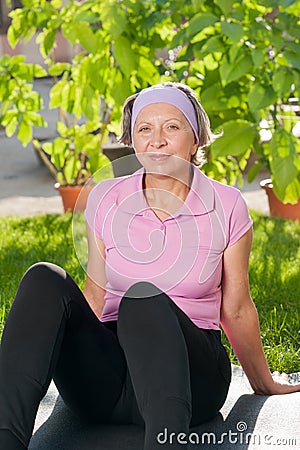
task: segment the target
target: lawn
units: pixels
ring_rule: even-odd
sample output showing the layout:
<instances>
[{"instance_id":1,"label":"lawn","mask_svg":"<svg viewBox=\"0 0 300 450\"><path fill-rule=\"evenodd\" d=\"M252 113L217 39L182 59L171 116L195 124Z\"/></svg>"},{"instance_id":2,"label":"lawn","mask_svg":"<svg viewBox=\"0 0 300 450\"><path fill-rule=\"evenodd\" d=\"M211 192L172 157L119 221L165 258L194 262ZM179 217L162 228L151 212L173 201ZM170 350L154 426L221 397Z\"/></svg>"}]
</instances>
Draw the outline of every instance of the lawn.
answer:
<instances>
[{"instance_id":1,"label":"lawn","mask_svg":"<svg viewBox=\"0 0 300 450\"><path fill-rule=\"evenodd\" d=\"M252 211L251 214L254 220L254 237L253 250L251 254L249 276L252 296L256 304L260 318L262 339L271 370L276 370L290 372L300 371L299 356L300 326L300 315L299 311L300 299L300 224L296 222L286 221L264 217ZM79 263L78 256L83 266L86 262L86 243L83 220L79 217L74 221L71 214L63 215L42 215L31 218L15 218L5 217L0 219L0 334L3 328L4 322L18 285L21 276L30 265L41 260L53 262L62 266L69 272L81 287L83 287L85 276L84 270ZM236 361L223 333L223 340L228 349L232 362ZM75 240L76 244L74 249L74 234L71 230L75 230Z\"/></svg>"}]
</instances>

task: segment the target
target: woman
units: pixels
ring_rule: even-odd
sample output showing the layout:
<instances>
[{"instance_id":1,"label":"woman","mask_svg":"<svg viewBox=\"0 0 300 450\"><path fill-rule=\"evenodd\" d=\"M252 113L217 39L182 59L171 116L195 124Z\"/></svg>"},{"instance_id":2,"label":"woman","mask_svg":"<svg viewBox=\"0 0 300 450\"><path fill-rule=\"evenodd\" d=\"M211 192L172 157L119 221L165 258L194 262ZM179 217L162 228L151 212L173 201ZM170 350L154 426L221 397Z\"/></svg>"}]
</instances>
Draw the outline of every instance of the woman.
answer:
<instances>
[{"instance_id":1,"label":"woman","mask_svg":"<svg viewBox=\"0 0 300 450\"><path fill-rule=\"evenodd\" d=\"M165 429L170 433L188 433L189 427L210 420L218 413L226 398L231 376L230 362L220 339L220 322L256 393L270 395L300 391L300 385L292 385L271 375L263 352L256 309L249 294L247 271L252 238L252 223L245 203L238 190L209 179L197 169L197 152L212 140L208 117L187 85L169 84L152 86L129 98L124 105L122 142L133 147L144 168L127 177L103 181L96 186L90 195L86 211L87 231L89 252L86 285L82 293L67 273L61 268L49 263L37 263L27 271L21 282L5 326L1 348L0 371L0 449L13 450L26 449L30 439L38 406L53 378L64 401L78 415L92 422L135 423L145 427L144 450L162 448L156 437ZM187 445L176 441L163 447L177 449Z\"/></svg>"}]
</instances>

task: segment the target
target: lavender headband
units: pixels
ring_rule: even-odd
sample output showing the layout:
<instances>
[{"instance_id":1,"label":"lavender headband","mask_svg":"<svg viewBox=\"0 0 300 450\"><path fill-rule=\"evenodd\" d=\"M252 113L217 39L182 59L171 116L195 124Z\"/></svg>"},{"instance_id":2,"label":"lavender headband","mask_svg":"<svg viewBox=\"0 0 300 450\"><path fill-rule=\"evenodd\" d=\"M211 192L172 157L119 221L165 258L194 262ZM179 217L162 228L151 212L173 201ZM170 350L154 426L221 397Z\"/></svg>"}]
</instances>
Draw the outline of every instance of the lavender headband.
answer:
<instances>
[{"instance_id":1,"label":"lavender headband","mask_svg":"<svg viewBox=\"0 0 300 450\"><path fill-rule=\"evenodd\" d=\"M197 142L199 142L198 133L198 126L194 108L191 102L185 93L181 90L175 87L156 85L141 91L134 102L132 110L131 129L132 144L133 142L133 131L136 120L139 113L145 106L156 103L168 103L178 108L184 115L188 121L194 133Z\"/></svg>"}]
</instances>

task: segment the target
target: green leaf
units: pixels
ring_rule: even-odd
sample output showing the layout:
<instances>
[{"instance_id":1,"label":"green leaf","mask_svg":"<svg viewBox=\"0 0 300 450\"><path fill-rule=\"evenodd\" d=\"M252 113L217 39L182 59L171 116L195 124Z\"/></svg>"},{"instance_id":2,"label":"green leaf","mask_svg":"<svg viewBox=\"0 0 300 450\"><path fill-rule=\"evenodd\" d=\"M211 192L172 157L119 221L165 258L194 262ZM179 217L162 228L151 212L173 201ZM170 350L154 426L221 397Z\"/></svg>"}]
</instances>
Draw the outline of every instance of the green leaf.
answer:
<instances>
[{"instance_id":1,"label":"green leaf","mask_svg":"<svg viewBox=\"0 0 300 450\"><path fill-rule=\"evenodd\" d=\"M218 17L210 13L203 12L199 12L201 13L196 14L190 21L186 29L186 35L189 40L191 40L194 36L207 27L213 25L218 21Z\"/></svg>"},{"instance_id":2,"label":"green leaf","mask_svg":"<svg viewBox=\"0 0 300 450\"><path fill-rule=\"evenodd\" d=\"M61 93L61 104L58 106L60 106L64 109L62 110L68 111L69 99L70 87L70 83L72 82L65 82L65 83L63 86Z\"/></svg>"},{"instance_id":3,"label":"green leaf","mask_svg":"<svg viewBox=\"0 0 300 450\"><path fill-rule=\"evenodd\" d=\"M47 124L41 115L34 111L28 111L24 113L24 118L26 122L30 125L37 127L47 126Z\"/></svg>"},{"instance_id":4,"label":"green leaf","mask_svg":"<svg viewBox=\"0 0 300 450\"><path fill-rule=\"evenodd\" d=\"M288 98L290 95L291 91L291 87L294 81L293 73L289 70L283 69L279 69L277 70L276 70L273 76L272 83L273 88L275 91L279 98Z\"/></svg>"},{"instance_id":5,"label":"green leaf","mask_svg":"<svg viewBox=\"0 0 300 450\"><path fill-rule=\"evenodd\" d=\"M252 58L255 68L261 67L264 63L265 55L265 50L257 49L259 48L253 48L255 49L251 49L251 54Z\"/></svg>"},{"instance_id":6,"label":"green leaf","mask_svg":"<svg viewBox=\"0 0 300 450\"><path fill-rule=\"evenodd\" d=\"M15 28L11 25L8 29L7 34L7 38L8 42L13 49L14 49L17 44L19 36L19 34L17 33Z\"/></svg>"},{"instance_id":7,"label":"green leaf","mask_svg":"<svg viewBox=\"0 0 300 450\"><path fill-rule=\"evenodd\" d=\"M276 94L271 86L265 87L259 83L255 83L250 89L248 96L248 100L249 108L253 111L258 111L267 107L276 102Z\"/></svg>"},{"instance_id":8,"label":"green leaf","mask_svg":"<svg viewBox=\"0 0 300 450\"><path fill-rule=\"evenodd\" d=\"M250 122L243 120L232 120L222 124L223 136L217 139L211 146L212 154L214 158L221 156L239 156L243 154L251 148L254 139L256 134L256 129L254 125Z\"/></svg>"},{"instance_id":9,"label":"green leaf","mask_svg":"<svg viewBox=\"0 0 300 450\"><path fill-rule=\"evenodd\" d=\"M249 55L242 53L237 59L234 63L228 61L227 57L223 58L223 59L219 69L222 85L225 86L231 82L239 79L249 72L253 65L251 57Z\"/></svg>"},{"instance_id":10,"label":"green leaf","mask_svg":"<svg viewBox=\"0 0 300 450\"><path fill-rule=\"evenodd\" d=\"M285 58L286 58L290 66L291 67L300 70L300 51L298 51L298 53L287 50L284 53Z\"/></svg>"},{"instance_id":11,"label":"green leaf","mask_svg":"<svg viewBox=\"0 0 300 450\"><path fill-rule=\"evenodd\" d=\"M61 28L64 36L73 46L76 44L77 36L77 31L73 24L67 23L63 23Z\"/></svg>"},{"instance_id":12,"label":"green leaf","mask_svg":"<svg viewBox=\"0 0 300 450\"><path fill-rule=\"evenodd\" d=\"M199 10L200 8L205 1L206 0L192 0L192 4L194 12L200 11Z\"/></svg>"},{"instance_id":13,"label":"green leaf","mask_svg":"<svg viewBox=\"0 0 300 450\"><path fill-rule=\"evenodd\" d=\"M122 71L127 78L129 78L133 71L137 70L137 56L135 52L131 49L131 44L127 38L121 36L115 41L114 50L115 56L118 63Z\"/></svg>"},{"instance_id":14,"label":"green leaf","mask_svg":"<svg viewBox=\"0 0 300 450\"><path fill-rule=\"evenodd\" d=\"M203 91L201 93L201 101L207 111L217 111L215 112L223 111L228 109L228 101L226 97L219 84L217 85L214 84Z\"/></svg>"},{"instance_id":15,"label":"green leaf","mask_svg":"<svg viewBox=\"0 0 300 450\"><path fill-rule=\"evenodd\" d=\"M202 42L195 44L194 49L194 54L197 58L201 59L202 58L206 55L212 53L220 53L224 52L225 47L221 41L219 36L212 36L204 43Z\"/></svg>"},{"instance_id":16,"label":"green leaf","mask_svg":"<svg viewBox=\"0 0 300 450\"><path fill-rule=\"evenodd\" d=\"M51 0L51 4L54 8L59 9L62 5L62 0Z\"/></svg>"},{"instance_id":17,"label":"green leaf","mask_svg":"<svg viewBox=\"0 0 300 450\"><path fill-rule=\"evenodd\" d=\"M2 120L1 122L3 126L5 126L6 135L11 138L14 134L16 130L18 123L18 112L16 111L8 111L5 115L5 120Z\"/></svg>"},{"instance_id":18,"label":"green leaf","mask_svg":"<svg viewBox=\"0 0 300 450\"><path fill-rule=\"evenodd\" d=\"M279 4L282 8L285 8L289 6L294 3L295 3L295 0L280 0L280 2L277 1L279 0L264 0L263 4L267 7L278 7Z\"/></svg>"},{"instance_id":19,"label":"green leaf","mask_svg":"<svg viewBox=\"0 0 300 450\"><path fill-rule=\"evenodd\" d=\"M32 137L32 128L28 123L23 120L22 120L19 125L18 131L17 134L18 139L22 142L23 146L25 146L31 141Z\"/></svg>"},{"instance_id":20,"label":"green leaf","mask_svg":"<svg viewBox=\"0 0 300 450\"><path fill-rule=\"evenodd\" d=\"M104 70L110 72L109 67L102 58L97 57L92 59L90 57L87 62L87 75L93 88L97 89L101 92L103 90L104 86L104 82L102 74Z\"/></svg>"},{"instance_id":21,"label":"green leaf","mask_svg":"<svg viewBox=\"0 0 300 450\"><path fill-rule=\"evenodd\" d=\"M240 57L244 49L241 49L241 45L232 45L229 50L229 61L233 64L238 57L239 55Z\"/></svg>"},{"instance_id":22,"label":"green leaf","mask_svg":"<svg viewBox=\"0 0 300 450\"><path fill-rule=\"evenodd\" d=\"M222 22L221 25L221 30L234 44L238 43L242 39L244 35L244 31L243 26L237 23L229 22Z\"/></svg>"},{"instance_id":23,"label":"green leaf","mask_svg":"<svg viewBox=\"0 0 300 450\"><path fill-rule=\"evenodd\" d=\"M70 69L70 64L68 63L57 63L55 64L49 68L49 74L54 77L56 76L60 76L63 72L71 70Z\"/></svg>"},{"instance_id":24,"label":"green leaf","mask_svg":"<svg viewBox=\"0 0 300 450\"><path fill-rule=\"evenodd\" d=\"M255 161L251 168L248 171L247 176L247 180L249 183L253 182L253 181L257 176L260 171L261 168L263 164L263 161Z\"/></svg>"},{"instance_id":25,"label":"green leaf","mask_svg":"<svg viewBox=\"0 0 300 450\"><path fill-rule=\"evenodd\" d=\"M41 66L38 64L34 64L33 66L34 78L39 78L46 77L48 75L46 70Z\"/></svg>"},{"instance_id":26,"label":"green leaf","mask_svg":"<svg viewBox=\"0 0 300 450\"><path fill-rule=\"evenodd\" d=\"M115 68L114 69L112 76L112 96L116 104L121 105L123 104L125 100L131 93L130 85L128 81L128 80L119 69ZM141 75L140 73L139 71L139 75Z\"/></svg>"},{"instance_id":27,"label":"green leaf","mask_svg":"<svg viewBox=\"0 0 300 450\"><path fill-rule=\"evenodd\" d=\"M85 10L81 10L83 11L76 12L76 14L74 18L74 22L86 22L92 24L90 23L95 23L99 21L99 17L94 13L91 11Z\"/></svg>"},{"instance_id":28,"label":"green leaf","mask_svg":"<svg viewBox=\"0 0 300 450\"><path fill-rule=\"evenodd\" d=\"M293 204L299 203L298 202L300 198L300 183L298 179L296 178L294 178L292 182L287 186L284 198L283 199L284 202L287 202Z\"/></svg>"},{"instance_id":29,"label":"green leaf","mask_svg":"<svg viewBox=\"0 0 300 450\"><path fill-rule=\"evenodd\" d=\"M57 124L57 130L59 134L63 137L69 136L68 135L69 128L65 125L65 123L64 122L58 121Z\"/></svg>"},{"instance_id":30,"label":"green leaf","mask_svg":"<svg viewBox=\"0 0 300 450\"><path fill-rule=\"evenodd\" d=\"M98 41L96 36L93 32L90 26L86 23L82 22L83 23L74 23L73 27L76 32L76 36L81 45L90 53L94 54L97 53L98 45Z\"/></svg>"},{"instance_id":31,"label":"green leaf","mask_svg":"<svg viewBox=\"0 0 300 450\"><path fill-rule=\"evenodd\" d=\"M60 107L62 100L62 91L66 83L67 82L63 79L54 84L50 91L50 108Z\"/></svg>"},{"instance_id":32,"label":"green leaf","mask_svg":"<svg viewBox=\"0 0 300 450\"><path fill-rule=\"evenodd\" d=\"M66 111L71 114L73 113L73 107L74 109L76 91L74 82L71 81L69 84L68 101L68 102L67 106Z\"/></svg>"},{"instance_id":33,"label":"green leaf","mask_svg":"<svg viewBox=\"0 0 300 450\"><path fill-rule=\"evenodd\" d=\"M139 61L138 76L142 79L147 79L150 84L155 84L159 82L159 72L157 68L152 62L151 60L144 57L140 57ZM129 84L127 80L123 80L125 85L124 87L126 92L126 96L130 95L130 88Z\"/></svg>"},{"instance_id":34,"label":"green leaf","mask_svg":"<svg viewBox=\"0 0 300 450\"><path fill-rule=\"evenodd\" d=\"M125 31L127 23L127 19L124 11L120 3L105 1L107 2L102 2L101 7L101 16L103 27L111 36L114 39L118 38Z\"/></svg>"},{"instance_id":35,"label":"green leaf","mask_svg":"<svg viewBox=\"0 0 300 450\"><path fill-rule=\"evenodd\" d=\"M221 9L225 15L229 15L228 14L231 10L235 1L236 0L215 0L214 3L218 5Z\"/></svg>"},{"instance_id":36,"label":"green leaf","mask_svg":"<svg viewBox=\"0 0 300 450\"><path fill-rule=\"evenodd\" d=\"M65 163L66 153L68 151L69 147L69 140L68 140L61 138L56 138L53 142L53 144L51 150L51 162L53 163L57 170L59 170L63 168ZM43 144L43 149L45 148L46 144Z\"/></svg>"},{"instance_id":37,"label":"green leaf","mask_svg":"<svg viewBox=\"0 0 300 450\"><path fill-rule=\"evenodd\" d=\"M84 86L83 85L82 94L82 101L81 99L82 110L84 114L87 118L91 120L95 119L96 116L99 110L99 100L95 95L95 91L88 85Z\"/></svg>"},{"instance_id":38,"label":"green leaf","mask_svg":"<svg viewBox=\"0 0 300 450\"><path fill-rule=\"evenodd\" d=\"M44 143L42 146L42 148L45 152L47 154L51 155L52 153L53 143Z\"/></svg>"},{"instance_id":39,"label":"green leaf","mask_svg":"<svg viewBox=\"0 0 300 450\"><path fill-rule=\"evenodd\" d=\"M76 86L75 95L75 100L73 108L73 112L76 118L77 116L77 118L81 117L82 113L82 104L83 92L83 88L79 86Z\"/></svg>"},{"instance_id":40,"label":"green leaf","mask_svg":"<svg viewBox=\"0 0 300 450\"><path fill-rule=\"evenodd\" d=\"M45 57L49 54L53 47L55 43L56 37L56 30L49 30L45 33L44 38L41 47L41 52L44 57Z\"/></svg>"},{"instance_id":41,"label":"green leaf","mask_svg":"<svg viewBox=\"0 0 300 450\"><path fill-rule=\"evenodd\" d=\"M80 162L77 158L71 157L66 163L64 167L64 173L68 184L72 184L73 181L77 174L79 169L80 169Z\"/></svg>"}]
</instances>

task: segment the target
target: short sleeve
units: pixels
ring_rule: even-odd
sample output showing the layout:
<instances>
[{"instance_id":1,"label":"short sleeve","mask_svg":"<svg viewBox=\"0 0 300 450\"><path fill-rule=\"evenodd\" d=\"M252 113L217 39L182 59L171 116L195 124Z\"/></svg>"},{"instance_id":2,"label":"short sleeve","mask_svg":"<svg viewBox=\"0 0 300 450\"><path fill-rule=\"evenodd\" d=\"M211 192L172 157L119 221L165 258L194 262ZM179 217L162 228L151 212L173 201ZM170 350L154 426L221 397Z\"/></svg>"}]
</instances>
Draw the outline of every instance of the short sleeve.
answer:
<instances>
[{"instance_id":1,"label":"short sleeve","mask_svg":"<svg viewBox=\"0 0 300 450\"><path fill-rule=\"evenodd\" d=\"M229 225L229 232L228 247L236 243L251 227L253 223L249 213L248 207L245 200L240 192L238 190L238 195L230 218Z\"/></svg>"},{"instance_id":2,"label":"short sleeve","mask_svg":"<svg viewBox=\"0 0 300 450\"><path fill-rule=\"evenodd\" d=\"M87 223L96 236L103 241L103 232L102 234L104 212L105 206L105 199L108 189L106 180L97 184L90 193L88 197L86 208L84 212L84 215Z\"/></svg>"}]
</instances>

